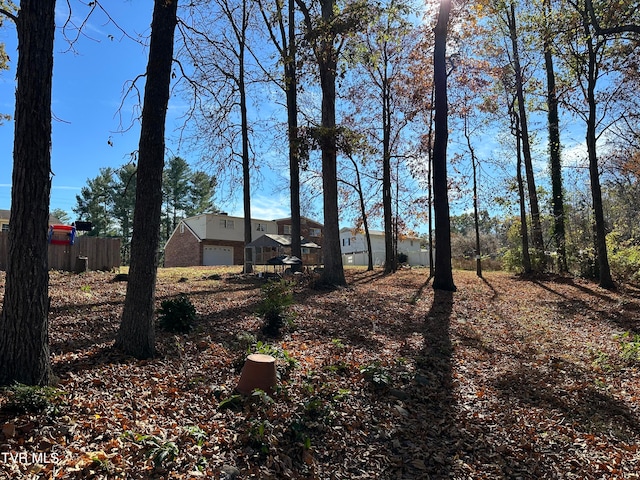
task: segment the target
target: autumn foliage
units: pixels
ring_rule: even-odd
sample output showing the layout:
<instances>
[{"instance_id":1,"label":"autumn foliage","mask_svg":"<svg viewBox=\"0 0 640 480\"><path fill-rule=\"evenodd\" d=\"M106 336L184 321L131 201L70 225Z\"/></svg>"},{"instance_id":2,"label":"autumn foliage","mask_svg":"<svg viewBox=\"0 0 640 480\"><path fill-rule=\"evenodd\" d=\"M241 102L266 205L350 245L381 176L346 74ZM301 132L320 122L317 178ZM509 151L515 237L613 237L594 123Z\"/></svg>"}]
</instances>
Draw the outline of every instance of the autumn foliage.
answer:
<instances>
[{"instance_id":1,"label":"autumn foliage","mask_svg":"<svg viewBox=\"0 0 640 480\"><path fill-rule=\"evenodd\" d=\"M390 276L358 269L346 269L348 287L332 290L313 290L303 281L294 287L293 304L288 307L295 315L295 324L276 339L262 336L263 320L257 315L263 279L205 268L159 270L157 304L186 295L197 311L194 328L184 335L157 330L158 356L141 362L112 350L127 286L108 273L51 273L51 346L53 370L59 384L45 392L11 388L0 393L0 478L138 479L253 478L269 479L578 478L634 478L640 470L639 440L640 290L630 287L613 293L577 278L545 277L526 279L489 271L482 280L470 272L454 271L457 292L433 291L427 269L404 270ZM276 356L280 385L272 397L258 391L246 397L234 392L246 354L258 351Z\"/></svg>"}]
</instances>

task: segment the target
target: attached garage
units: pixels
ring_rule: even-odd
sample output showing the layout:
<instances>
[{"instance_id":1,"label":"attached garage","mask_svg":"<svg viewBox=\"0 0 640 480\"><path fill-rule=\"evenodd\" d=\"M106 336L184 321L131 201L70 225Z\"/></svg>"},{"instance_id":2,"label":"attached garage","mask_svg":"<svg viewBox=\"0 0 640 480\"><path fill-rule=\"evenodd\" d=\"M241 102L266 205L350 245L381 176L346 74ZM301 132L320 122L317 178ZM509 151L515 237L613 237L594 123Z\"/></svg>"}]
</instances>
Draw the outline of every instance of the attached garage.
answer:
<instances>
[{"instance_id":1,"label":"attached garage","mask_svg":"<svg viewBox=\"0 0 640 480\"><path fill-rule=\"evenodd\" d=\"M203 265L207 266L226 265L234 265L233 256L234 247L226 246L203 245Z\"/></svg>"}]
</instances>

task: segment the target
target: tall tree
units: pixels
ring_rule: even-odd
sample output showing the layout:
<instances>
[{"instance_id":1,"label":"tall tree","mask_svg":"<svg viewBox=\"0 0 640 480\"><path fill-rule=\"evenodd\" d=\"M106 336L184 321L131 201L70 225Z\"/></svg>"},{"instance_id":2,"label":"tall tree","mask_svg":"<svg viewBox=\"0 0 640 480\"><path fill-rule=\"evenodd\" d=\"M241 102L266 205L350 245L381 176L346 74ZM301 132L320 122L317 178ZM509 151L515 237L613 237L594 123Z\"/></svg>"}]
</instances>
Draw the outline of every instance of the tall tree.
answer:
<instances>
[{"instance_id":1,"label":"tall tree","mask_svg":"<svg viewBox=\"0 0 640 480\"><path fill-rule=\"evenodd\" d=\"M121 260L126 265L130 263L130 242L132 234L132 227L136 197L136 185L137 169L136 165L132 163L128 163L117 170L111 187L112 203L111 211L114 218L119 225L120 229L119 234L122 239L121 250Z\"/></svg>"},{"instance_id":2,"label":"tall tree","mask_svg":"<svg viewBox=\"0 0 640 480\"><path fill-rule=\"evenodd\" d=\"M214 212L219 210L214 206L213 198L217 182L215 177L209 175L205 172L201 170L197 170L190 175L188 188L188 203L184 212L187 217L201 214L207 212Z\"/></svg>"},{"instance_id":3,"label":"tall tree","mask_svg":"<svg viewBox=\"0 0 640 480\"><path fill-rule=\"evenodd\" d=\"M346 285L342 261L340 243L338 206L337 155L336 106L336 81L341 29L345 27L337 19L337 10L336 0L317 0L320 10L320 16L315 19L307 3L302 0L296 0L303 15L307 39L311 44L318 70L322 95L321 106L320 149L321 149L324 221L323 255L324 267L321 278L321 282L328 285Z\"/></svg>"},{"instance_id":4,"label":"tall tree","mask_svg":"<svg viewBox=\"0 0 640 480\"><path fill-rule=\"evenodd\" d=\"M448 127L447 72L446 47L449 21L451 9L451 0L440 0L439 12L435 29L434 58L434 95L435 119L433 153L433 198L435 225L435 237L436 243L434 289L453 291L457 290L453 280L451 256L450 218L448 192L447 159Z\"/></svg>"},{"instance_id":5,"label":"tall tree","mask_svg":"<svg viewBox=\"0 0 640 480\"><path fill-rule=\"evenodd\" d=\"M251 178L254 161L250 139L251 129L249 116L250 58L250 30L254 13L254 3L246 0L193 1L189 6L201 10L191 25L181 24L186 41L185 53L194 69L189 83L192 88L191 94L195 105L193 113L198 122L196 128L198 137L206 137L211 154L211 161L218 166L217 174L235 172L239 168L243 192L244 232L244 244L252 242L251 213ZM252 261L245 259L245 270L248 274L252 269ZM231 175L230 183L237 184L235 175ZM236 168L230 168L229 159Z\"/></svg>"},{"instance_id":6,"label":"tall tree","mask_svg":"<svg viewBox=\"0 0 640 480\"><path fill-rule=\"evenodd\" d=\"M18 13L0 7L0 12L15 23L18 37L18 54L11 206L11 227L9 231L9 249L2 314L0 318L0 386L16 382L33 385L47 385L51 377L48 329L48 258L47 231L49 216L51 161L51 140L52 120L51 111L54 37L55 29L55 0L21 0Z\"/></svg>"},{"instance_id":7,"label":"tall tree","mask_svg":"<svg viewBox=\"0 0 640 480\"><path fill-rule=\"evenodd\" d=\"M399 213L396 209L394 218L392 187L392 158L397 152L399 133L407 122L398 116L398 85L409 59L409 54L413 47L412 43L411 26L407 19L409 6L404 2L396 0L389 0L386 4L378 8L377 18L362 36L361 44L356 46L356 51L361 51L364 58L362 62L366 74L365 79L373 89L371 96L376 109L373 117L377 123L375 131L381 131L379 138L381 154L383 222L385 235L385 274L397 271L397 220ZM358 81L360 88L365 89L363 82Z\"/></svg>"},{"instance_id":8,"label":"tall tree","mask_svg":"<svg viewBox=\"0 0 640 480\"><path fill-rule=\"evenodd\" d=\"M100 168L99 174L94 178L88 180L86 185L81 188L79 195L76 195L76 206L72 209L80 219L92 223L92 229L88 234L92 236L108 236L118 234L114 229L114 221L112 213L114 197L114 170L110 167Z\"/></svg>"},{"instance_id":9,"label":"tall tree","mask_svg":"<svg viewBox=\"0 0 640 480\"><path fill-rule=\"evenodd\" d=\"M260 8L272 42L277 50L283 66L283 81L279 83L286 94L287 127L289 146L288 153L289 161L291 224L291 254L302 259L301 240L300 173L300 140L298 136L298 86L295 0L288 0L286 16L284 10L284 1L275 1L275 12L271 20L267 14L267 8L263 1L260 2Z\"/></svg>"},{"instance_id":10,"label":"tall tree","mask_svg":"<svg viewBox=\"0 0 640 480\"><path fill-rule=\"evenodd\" d=\"M558 256L558 265L560 272L567 272L564 208L564 195L563 190L560 133L560 125L558 107L558 94L556 87L555 71L554 67L551 22L552 13L551 0L544 0L544 10L543 45L545 64L547 95L548 123L549 139L549 162L551 175L552 195L553 227L553 237L556 245Z\"/></svg>"},{"instance_id":11,"label":"tall tree","mask_svg":"<svg viewBox=\"0 0 640 480\"><path fill-rule=\"evenodd\" d=\"M636 61L640 26L638 22L638 6L636 1L622 1L614 4L600 2L595 5L591 0L568 0L578 17L578 27L576 31L581 33L574 44L579 47L572 53L571 59L582 94L583 99L587 106L586 111L577 111L586 123L586 139L592 202L599 283L603 288L614 288L608 257L606 240L607 228L604 214L597 143L599 138L609 126L602 126L602 120L607 118L607 112L618 99L625 97L624 87L612 72L626 68L631 60L632 70L637 71ZM608 85L610 93L599 87L603 84ZM608 77L606 81L600 81L604 76ZM632 34L628 39L624 34Z\"/></svg>"},{"instance_id":12,"label":"tall tree","mask_svg":"<svg viewBox=\"0 0 640 480\"><path fill-rule=\"evenodd\" d=\"M170 158L165 167L163 175L163 193L165 200L165 231L167 240L177 225L179 218L186 209L188 204L188 196L190 188L189 182L191 174L191 170L187 162L181 157L174 156Z\"/></svg>"},{"instance_id":13,"label":"tall tree","mask_svg":"<svg viewBox=\"0 0 640 480\"><path fill-rule=\"evenodd\" d=\"M136 193L136 206L134 214L131 248L131 263L122 317L115 344L117 348L137 358L149 358L155 353L154 311L155 293L158 259L158 249L162 202L162 183L165 148L165 125L170 89L178 0L155 0L151 28L151 36L142 114Z\"/></svg>"},{"instance_id":14,"label":"tall tree","mask_svg":"<svg viewBox=\"0 0 640 480\"><path fill-rule=\"evenodd\" d=\"M536 268L544 268L544 245L537 192L531 151L527 116L524 93L524 77L522 71L518 41L519 40L515 9L515 5L512 1L509 6L505 8L506 21L511 42L512 52L512 62L515 79L515 84L521 142L526 178L532 222L532 237L533 245L536 251Z\"/></svg>"}]
</instances>

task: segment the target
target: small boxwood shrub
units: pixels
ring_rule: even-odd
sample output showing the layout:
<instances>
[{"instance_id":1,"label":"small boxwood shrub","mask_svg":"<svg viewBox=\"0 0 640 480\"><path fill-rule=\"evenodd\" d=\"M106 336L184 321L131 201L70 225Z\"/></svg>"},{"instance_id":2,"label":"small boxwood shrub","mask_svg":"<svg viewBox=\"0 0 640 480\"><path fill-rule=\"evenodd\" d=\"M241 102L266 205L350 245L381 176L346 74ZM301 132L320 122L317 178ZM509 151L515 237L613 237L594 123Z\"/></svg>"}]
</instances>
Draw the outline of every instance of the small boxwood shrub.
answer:
<instances>
[{"instance_id":1,"label":"small boxwood shrub","mask_svg":"<svg viewBox=\"0 0 640 480\"><path fill-rule=\"evenodd\" d=\"M186 295L180 295L179 297L162 301L159 311L159 315L158 324L161 329L171 332L178 333L187 333L194 327L196 319L196 309Z\"/></svg>"}]
</instances>

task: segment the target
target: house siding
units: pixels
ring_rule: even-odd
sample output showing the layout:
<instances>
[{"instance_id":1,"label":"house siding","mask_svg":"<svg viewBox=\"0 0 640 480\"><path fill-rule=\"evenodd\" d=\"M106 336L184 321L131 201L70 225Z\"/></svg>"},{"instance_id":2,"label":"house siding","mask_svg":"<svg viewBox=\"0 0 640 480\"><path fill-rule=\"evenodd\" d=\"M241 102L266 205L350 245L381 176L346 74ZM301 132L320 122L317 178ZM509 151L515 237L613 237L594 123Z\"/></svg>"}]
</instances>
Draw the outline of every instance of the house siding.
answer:
<instances>
[{"instance_id":1,"label":"house siding","mask_svg":"<svg viewBox=\"0 0 640 480\"><path fill-rule=\"evenodd\" d=\"M324 225L305 217L301 217L300 222L301 236L308 241L313 242L322 247L324 236ZM311 250L310 253L302 255L302 260L304 265L319 265L323 263L322 255L323 251L321 247L320 251ZM276 220L278 227L278 234L283 235L291 235L290 226L291 228L291 218L285 218ZM319 231L319 235L315 235L316 231Z\"/></svg>"},{"instance_id":2,"label":"house siding","mask_svg":"<svg viewBox=\"0 0 640 480\"><path fill-rule=\"evenodd\" d=\"M343 256L343 264L348 265L366 265L368 261L368 251L365 234L347 228L340 229L340 236L341 252ZM421 251L420 243L420 239L410 237L399 240L397 248L398 253L403 253L408 256L410 264L415 265L424 264L425 253ZM374 265L383 265L385 260L385 252L386 248L384 240L384 232L376 231L370 231L371 247Z\"/></svg>"}]
</instances>

